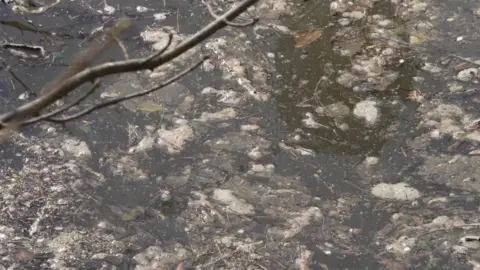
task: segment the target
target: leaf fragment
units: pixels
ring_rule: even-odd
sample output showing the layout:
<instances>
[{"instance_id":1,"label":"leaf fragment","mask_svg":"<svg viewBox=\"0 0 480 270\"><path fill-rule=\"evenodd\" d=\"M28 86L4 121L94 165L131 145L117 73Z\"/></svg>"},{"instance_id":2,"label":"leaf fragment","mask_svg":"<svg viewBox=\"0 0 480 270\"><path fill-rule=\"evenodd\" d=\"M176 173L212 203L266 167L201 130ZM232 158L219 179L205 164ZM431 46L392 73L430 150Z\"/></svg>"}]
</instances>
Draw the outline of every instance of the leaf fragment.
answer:
<instances>
[{"instance_id":1,"label":"leaf fragment","mask_svg":"<svg viewBox=\"0 0 480 270\"><path fill-rule=\"evenodd\" d=\"M184 270L184 267L183 262L179 264L176 268L176 270Z\"/></svg>"},{"instance_id":2,"label":"leaf fragment","mask_svg":"<svg viewBox=\"0 0 480 270\"><path fill-rule=\"evenodd\" d=\"M324 32L320 29L312 29L296 35L296 43L295 47L297 48L301 48L306 46L310 44L321 37L323 33Z\"/></svg>"},{"instance_id":3,"label":"leaf fragment","mask_svg":"<svg viewBox=\"0 0 480 270\"><path fill-rule=\"evenodd\" d=\"M480 155L480 149L475 149L477 150L473 150L468 153L468 155L473 156Z\"/></svg>"},{"instance_id":4,"label":"leaf fragment","mask_svg":"<svg viewBox=\"0 0 480 270\"><path fill-rule=\"evenodd\" d=\"M427 39L427 37L422 33L417 32L410 35L410 36L409 40L411 45L419 45L426 41Z\"/></svg>"},{"instance_id":5,"label":"leaf fragment","mask_svg":"<svg viewBox=\"0 0 480 270\"><path fill-rule=\"evenodd\" d=\"M124 213L124 214L122 218L124 221L129 222L135 220L137 216L137 214L136 210L131 210Z\"/></svg>"}]
</instances>

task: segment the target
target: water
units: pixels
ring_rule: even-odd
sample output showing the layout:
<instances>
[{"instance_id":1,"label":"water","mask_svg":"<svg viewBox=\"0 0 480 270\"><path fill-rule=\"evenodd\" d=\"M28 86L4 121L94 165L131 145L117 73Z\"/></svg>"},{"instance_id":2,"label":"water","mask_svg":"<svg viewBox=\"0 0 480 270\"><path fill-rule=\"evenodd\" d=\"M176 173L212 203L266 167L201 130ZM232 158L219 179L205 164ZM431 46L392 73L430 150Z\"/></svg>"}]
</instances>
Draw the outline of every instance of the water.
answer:
<instances>
[{"instance_id":1,"label":"water","mask_svg":"<svg viewBox=\"0 0 480 270\"><path fill-rule=\"evenodd\" d=\"M295 49L295 37L280 35L261 42L262 53L274 52L277 56L274 67L275 71L270 80L276 92L272 101L260 104L248 103L240 105L242 116L230 125L201 131L199 137L187 145L186 150L175 157L160 151L140 156L133 166L146 172L151 181L147 183L111 173L102 162L106 153L112 154L113 162L124 154L129 137L128 127L133 124L140 126L165 123L163 116L134 114L119 106L98 111L82 119L90 124L87 132L82 121L67 124L57 129L87 141L94 154L88 165L108 177L106 183L91 191L96 203L89 203L85 208L94 211L118 226L123 226L122 213L137 208L160 208L165 217L160 220L145 216L126 229L125 235L146 233L162 244L177 243L189 245L189 233L176 222L185 219L192 191L209 190L230 185L235 176L242 175L248 170L251 160L241 147L228 149L228 155L206 142L228 137L230 133L257 117L257 123L265 129L263 136L273 145L269 154L262 158L261 162L274 164L276 175L293 178L292 183L284 183L274 177L270 179L244 177L247 184L287 189L305 190L313 199L307 203L321 208L326 218L326 230L308 227L303 235L298 236L298 242L314 252L311 269L322 269L324 264L330 269L387 269L378 256L383 251L383 244L375 245L375 234L387 224L392 213L409 208L408 203L392 206L372 198L369 189L370 185L379 181L398 181L409 178L421 161L404 153L404 141L414 134L417 105L407 100L409 91L417 87L414 77L421 73L417 65L426 58L406 48L405 64L395 69L401 76L383 92L358 93L344 87L335 81L338 70L349 70L353 56L342 57L333 51L331 39L340 29L332 25L337 19L328 15L329 3L324 1L308 1L298 5L297 13L281 18L280 22L295 32L321 28L322 37L305 48ZM9 64L22 81L27 83L32 94L56 77L78 54L90 45L86 38L93 28L126 15L134 20L134 27L124 41L133 58L149 52L148 45L141 41L137 33L150 25L168 25L180 28L180 33L191 34L208 21L208 16L191 16L191 14L205 14L205 10L200 3L188 1L166 1L166 6L161 2L116 0L107 3L114 7L125 7L112 17L99 15L94 9L103 9L103 1L88 2L94 10L81 3L63 3L44 14L26 16L34 23L30 25L24 17L2 10L0 33L13 42L44 46L48 56L44 59L22 59L11 55L5 50L0 54ZM315 108L342 101L351 111L356 103L367 98L380 100L381 119L374 127L368 127L350 114L343 122L350 127L346 130L339 129L333 118L315 115L315 120L329 128L309 129L302 126L301 122L306 112L314 112ZM218 74L196 71L181 81L197 96L203 87L212 86L222 88L225 83ZM24 91L19 83L11 80L7 73L1 73L2 107L11 108L21 103L17 97ZM268 228L278 226L279 218L268 217L264 209L257 209L258 216L248 232L265 241ZM149 202L163 188L170 189L175 200L172 206L150 207ZM314 150L315 156L298 156L279 149L278 144L283 141ZM351 24L363 46L380 46L378 42L364 38L369 28L364 20ZM334 209L339 198L353 198L345 212L336 216L329 216L323 205L331 204ZM381 156L378 172L372 175L362 170L361 164L366 156ZM395 11L389 2L378 2L369 10L369 14L381 14L391 18ZM139 13L135 11L135 6L144 6L170 14L165 21L153 22L153 12ZM21 167L20 161L9 148L2 148L2 158L8 158L2 166ZM188 112L188 116L195 117L203 110L223 107L203 100ZM123 52L115 45L97 61L118 60L123 59ZM343 228L360 228L361 233L347 239L340 237ZM320 244L331 241L334 246L334 256L326 255ZM431 193L448 194L449 188L439 185L426 190ZM217 163L205 173L200 164L205 160L217 159ZM291 140L291 135L298 129L302 130L300 143ZM224 229L219 226L218 233L235 233L231 228ZM181 177L188 168L193 171L186 181ZM109 84L114 78L107 78L104 83ZM31 133L38 134L39 130L32 128Z\"/></svg>"}]
</instances>

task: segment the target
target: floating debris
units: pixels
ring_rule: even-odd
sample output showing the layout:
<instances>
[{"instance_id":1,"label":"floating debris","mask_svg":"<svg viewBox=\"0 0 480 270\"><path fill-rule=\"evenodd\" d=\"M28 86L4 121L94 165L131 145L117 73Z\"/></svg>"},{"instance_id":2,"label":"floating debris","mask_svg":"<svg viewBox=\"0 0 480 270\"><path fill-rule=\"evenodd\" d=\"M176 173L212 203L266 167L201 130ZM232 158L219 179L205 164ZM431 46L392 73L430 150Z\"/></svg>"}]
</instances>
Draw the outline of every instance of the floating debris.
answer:
<instances>
[{"instance_id":1,"label":"floating debris","mask_svg":"<svg viewBox=\"0 0 480 270\"><path fill-rule=\"evenodd\" d=\"M215 189L212 196L214 200L216 200L220 202L225 205L226 205L227 209L227 211L231 212L235 214L246 215L250 215L254 214L254 207L243 200L236 197L231 190L223 189Z\"/></svg>"},{"instance_id":2,"label":"floating debris","mask_svg":"<svg viewBox=\"0 0 480 270\"><path fill-rule=\"evenodd\" d=\"M137 12L143 13L144 12L152 11L153 9L148 8L143 6L137 6L136 8Z\"/></svg>"},{"instance_id":3,"label":"floating debris","mask_svg":"<svg viewBox=\"0 0 480 270\"><path fill-rule=\"evenodd\" d=\"M403 200L403 201L408 200L413 200L418 199L421 195L419 191L411 187L407 183L402 182L395 184L381 183L374 186L371 191L374 196L384 199Z\"/></svg>"},{"instance_id":4,"label":"floating debris","mask_svg":"<svg viewBox=\"0 0 480 270\"><path fill-rule=\"evenodd\" d=\"M372 100L367 100L357 103L355 106L353 113L356 117L363 119L366 121L367 125L373 125L378 121L379 117L379 112L377 106L377 102Z\"/></svg>"},{"instance_id":5,"label":"floating debris","mask_svg":"<svg viewBox=\"0 0 480 270\"><path fill-rule=\"evenodd\" d=\"M314 29L299 33L296 36L296 42L295 47L297 48L301 48L306 46L310 44L321 37L323 32L321 29Z\"/></svg>"},{"instance_id":6,"label":"floating debris","mask_svg":"<svg viewBox=\"0 0 480 270\"><path fill-rule=\"evenodd\" d=\"M315 121L312 113L308 112L306 113L305 114L306 118L302 120L303 125L308 128L312 128L317 129L321 127L324 128L329 128L328 126L321 124Z\"/></svg>"}]
</instances>

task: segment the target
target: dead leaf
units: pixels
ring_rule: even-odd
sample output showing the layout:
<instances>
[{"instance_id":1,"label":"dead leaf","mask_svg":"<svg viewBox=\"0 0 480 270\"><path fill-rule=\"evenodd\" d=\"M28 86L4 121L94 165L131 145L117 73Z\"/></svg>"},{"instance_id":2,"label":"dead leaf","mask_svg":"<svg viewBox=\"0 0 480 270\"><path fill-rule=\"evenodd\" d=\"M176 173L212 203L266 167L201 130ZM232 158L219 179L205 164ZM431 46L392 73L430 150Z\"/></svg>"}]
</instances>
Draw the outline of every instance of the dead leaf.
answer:
<instances>
[{"instance_id":1,"label":"dead leaf","mask_svg":"<svg viewBox=\"0 0 480 270\"><path fill-rule=\"evenodd\" d=\"M180 263L176 268L176 270L184 270L184 268L183 263Z\"/></svg>"},{"instance_id":2,"label":"dead leaf","mask_svg":"<svg viewBox=\"0 0 480 270\"><path fill-rule=\"evenodd\" d=\"M122 218L124 221L129 222L135 220L137 217L137 212L135 210L131 210L125 213L124 214Z\"/></svg>"},{"instance_id":3,"label":"dead leaf","mask_svg":"<svg viewBox=\"0 0 480 270\"><path fill-rule=\"evenodd\" d=\"M468 153L468 155L473 156L471 155L476 155L474 156L479 155L480 155L480 149L475 149L477 150L474 150Z\"/></svg>"},{"instance_id":4,"label":"dead leaf","mask_svg":"<svg viewBox=\"0 0 480 270\"><path fill-rule=\"evenodd\" d=\"M91 124L87 121L82 121L82 125L79 126L79 129L86 133L89 133L91 130Z\"/></svg>"},{"instance_id":5,"label":"dead leaf","mask_svg":"<svg viewBox=\"0 0 480 270\"><path fill-rule=\"evenodd\" d=\"M422 43L427 39L426 37L423 33L415 32L412 34L411 34L409 39L410 43L410 44L414 45L418 45Z\"/></svg>"},{"instance_id":6,"label":"dead leaf","mask_svg":"<svg viewBox=\"0 0 480 270\"><path fill-rule=\"evenodd\" d=\"M297 48L300 48L306 46L310 44L322 36L323 32L321 29L314 29L301 33L297 34L296 37L296 43L295 47Z\"/></svg>"}]
</instances>

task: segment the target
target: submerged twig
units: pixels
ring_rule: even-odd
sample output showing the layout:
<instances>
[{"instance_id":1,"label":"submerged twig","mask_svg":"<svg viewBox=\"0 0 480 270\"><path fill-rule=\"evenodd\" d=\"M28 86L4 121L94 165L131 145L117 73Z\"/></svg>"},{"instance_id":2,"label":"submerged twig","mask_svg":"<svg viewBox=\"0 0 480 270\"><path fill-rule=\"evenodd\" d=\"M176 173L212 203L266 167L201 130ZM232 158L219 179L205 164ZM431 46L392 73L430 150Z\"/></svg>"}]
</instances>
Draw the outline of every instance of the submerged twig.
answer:
<instances>
[{"instance_id":1,"label":"submerged twig","mask_svg":"<svg viewBox=\"0 0 480 270\"><path fill-rule=\"evenodd\" d=\"M126 60L130 59L129 58L128 52L122 41L116 36L113 37L114 39L117 43L121 49L123 53Z\"/></svg>"},{"instance_id":2,"label":"submerged twig","mask_svg":"<svg viewBox=\"0 0 480 270\"><path fill-rule=\"evenodd\" d=\"M43 47L41 46L24 44L12 43L4 43L0 46L6 49L19 49L37 52L39 52L41 56L45 56L45 51Z\"/></svg>"},{"instance_id":3,"label":"submerged twig","mask_svg":"<svg viewBox=\"0 0 480 270\"><path fill-rule=\"evenodd\" d=\"M11 76L17 81L28 91L29 89L27 85L11 70L11 68L6 62L3 58L0 58L0 63L1 61L4 66L6 71L8 71ZM13 86L14 88L14 85Z\"/></svg>"},{"instance_id":4,"label":"submerged twig","mask_svg":"<svg viewBox=\"0 0 480 270\"><path fill-rule=\"evenodd\" d=\"M450 57L456 58L458 59L469 63L477 66L480 66L480 63L475 61L473 61L467 58L451 53L447 56Z\"/></svg>"}]
</instances>

